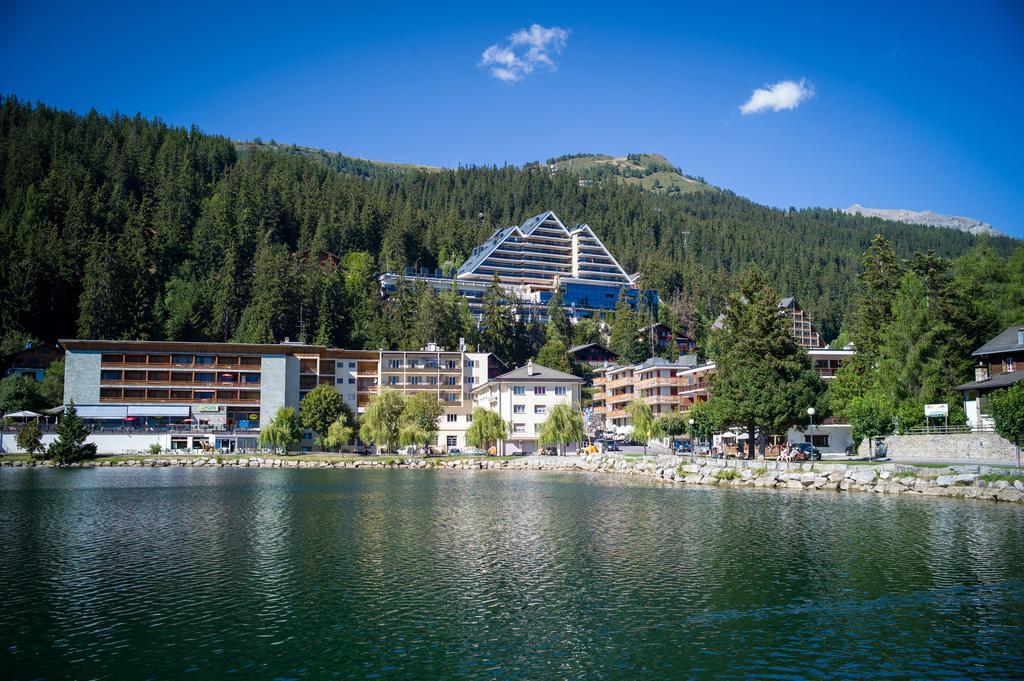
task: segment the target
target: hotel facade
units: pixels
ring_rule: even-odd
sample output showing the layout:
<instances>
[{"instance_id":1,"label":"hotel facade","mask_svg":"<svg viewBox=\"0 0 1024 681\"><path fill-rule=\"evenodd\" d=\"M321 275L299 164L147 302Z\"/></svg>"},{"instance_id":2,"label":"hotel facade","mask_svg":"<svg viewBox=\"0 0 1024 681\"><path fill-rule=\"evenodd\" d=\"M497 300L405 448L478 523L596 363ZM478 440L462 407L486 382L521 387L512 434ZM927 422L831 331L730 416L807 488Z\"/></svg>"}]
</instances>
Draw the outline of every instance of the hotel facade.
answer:
<instances>
[{"instance_id":1,"label":"hotel facade","mask_svg":"<svg viewBox=\"0 0 1024 681\"><path fill-rule=\"evenodd\" d=\"M100 431L133 434L177 429L179 433L163 433L159 444L168 449L254 449L261 425L269 421L281 406L299 407L303 396L320 384L332 385L356 414L364 413L371 397L386 387L407 396L422 392L434 394L445 407L435 445L442 450L465 446L465 433L474 405L471 390L507 370L493 354L446 350L432 346L416 351L384 351L350 350L292 343L268 345L256 344L82 340L61 340L66 351L64 404L74 402L80 417Z\"/></svg>"},{"instance_id":2,"label":"hotel facade","mask_svg":"<svg viewBox=\"0 0 1024 681\"><path fill-rule=\"evenodd\" d=\"M566 313L572 319L595 317L613 311L623 291L629 304L635 308L642 299L656 310L658 302L656 291L642 291L637 284L638 275L628 274L587 224L582 224L569 228L550 210L516 225L499 229L482 245L474 248L471 255L451 277L437 271L407 269L404 273L383 273L378 279L385 298L403 285L422 282L438 291L449 291L453 288L466 299L471 313L479 319L485 290L496 278L511 300L521 306L518 312L545 321L546 306L556 286L561 289Z\"/></svg>"}]
</instances>

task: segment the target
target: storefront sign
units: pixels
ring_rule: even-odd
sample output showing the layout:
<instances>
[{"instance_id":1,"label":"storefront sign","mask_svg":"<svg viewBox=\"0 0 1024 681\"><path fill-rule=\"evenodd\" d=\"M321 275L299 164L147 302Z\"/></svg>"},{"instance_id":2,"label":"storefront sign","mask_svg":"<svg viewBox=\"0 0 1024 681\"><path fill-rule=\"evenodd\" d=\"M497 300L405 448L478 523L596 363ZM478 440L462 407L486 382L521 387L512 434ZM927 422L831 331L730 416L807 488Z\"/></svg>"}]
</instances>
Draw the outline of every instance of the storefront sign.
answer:
<instances>
[{"instance_id":1,"label":"storefront sign","mask_svg":"<svg viewBox=\"0 0 1024 681\"><path fill-rule=\"evenodd\" d=\"M925 404L924 409L926 418L943 418L948 417L948 404Z\"/></svg>"},{"instance_id":2,"label":"storefront sign","mask_svg":"<svg viewBox=\"0 0 1024 681\"><path fill-rule=\"evenodd\" d=\"M219 405L209 405L204 404L193 406L193 411L200 412L215 412L215 413L220 411Z\"/></svg>"}]
</instances>

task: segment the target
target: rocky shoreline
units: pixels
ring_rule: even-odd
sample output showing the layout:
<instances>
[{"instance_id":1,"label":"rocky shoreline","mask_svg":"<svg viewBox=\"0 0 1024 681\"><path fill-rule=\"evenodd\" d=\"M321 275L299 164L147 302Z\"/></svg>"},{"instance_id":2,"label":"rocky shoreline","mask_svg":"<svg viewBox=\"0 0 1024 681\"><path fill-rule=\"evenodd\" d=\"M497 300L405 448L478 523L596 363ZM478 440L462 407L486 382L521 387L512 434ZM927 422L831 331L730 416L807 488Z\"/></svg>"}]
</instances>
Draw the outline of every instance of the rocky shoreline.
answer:
<instances>
[{"instance_id":1,"label":"rocky shoreline","mask_svg":"<svg viewBox=\"0 0 1024 681\"><path fill-rule=\"evenodd\" d=\"M727 461L698 458L681 462L673 456L631 461L625 458L590 455L581 458L455 459L409 459L405 458L366 460L305 460L269 457L146 457L112 460L101 459L69 465L73 467L198 467L398 469L522 470L580 471L642 476L666 484L787 489L803 491L863 492L886 494L964 498L1024 503L1024 479L999 474L997 469L977 465L954 466L938 469L896 464L854 465L839 463L781 463L773 461ZM49 461L1 461L2 467L56 467Z\"/></svg>"}]
</instances>

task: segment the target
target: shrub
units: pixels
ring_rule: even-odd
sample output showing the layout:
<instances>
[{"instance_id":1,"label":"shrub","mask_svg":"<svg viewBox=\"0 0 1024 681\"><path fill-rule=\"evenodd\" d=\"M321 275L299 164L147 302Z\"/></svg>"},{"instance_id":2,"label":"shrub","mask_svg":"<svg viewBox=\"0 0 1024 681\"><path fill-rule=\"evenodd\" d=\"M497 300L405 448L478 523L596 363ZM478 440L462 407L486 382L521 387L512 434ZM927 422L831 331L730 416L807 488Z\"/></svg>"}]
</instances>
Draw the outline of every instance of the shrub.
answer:
<instances>
[{"instance_id":1,"label":"shrub","mask_svg":"<svg viewBox=\"0 0 1024 681\"><path fill-rule=\"evenodd\" d=\"M716 472L715 477L719 480L733 480L741 477L740 472L736 469L722 469Z\"/></svg>"},{"instance_id":2,"label":"shrub","mask_svg":"<svg viewBox=\"0 0 1024 681\"><path fill-rule=\"evenodd\" d=\"M157 443L152 443L148 449L149 454L154 455L159 455L162 451L162 447Z\"/></svg>"}]
</instances>

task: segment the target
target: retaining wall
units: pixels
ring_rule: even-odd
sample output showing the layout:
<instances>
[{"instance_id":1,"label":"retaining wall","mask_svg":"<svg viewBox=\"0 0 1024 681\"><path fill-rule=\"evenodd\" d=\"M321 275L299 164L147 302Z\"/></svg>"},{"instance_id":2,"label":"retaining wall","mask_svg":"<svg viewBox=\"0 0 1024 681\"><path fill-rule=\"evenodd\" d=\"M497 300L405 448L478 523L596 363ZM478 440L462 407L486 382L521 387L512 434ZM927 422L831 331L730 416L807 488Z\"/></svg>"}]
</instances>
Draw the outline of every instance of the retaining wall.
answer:
<instances>
[{"instance_id":1,"label":"retaining wall","mask_svg":"<svg viewBox=\"0 0 1024 681\"><path fill-rule=\"evenodd\" d=\"M930 460L952 461L959 460L977 462L1003 462L1015 460L1016 454L1015 446L994 432L980 432L956 434L922 434L892 435L885 438L886 454L891 459L912 461L917 460L925 461ZM868 442L863 441L858 452L862 456L868 456Z\"/></svg>"}]
</instances>

